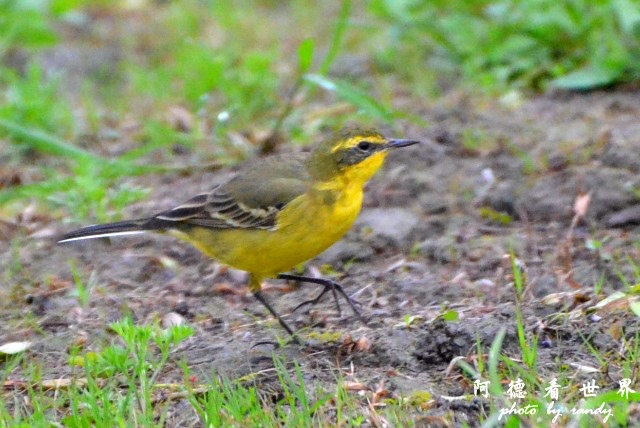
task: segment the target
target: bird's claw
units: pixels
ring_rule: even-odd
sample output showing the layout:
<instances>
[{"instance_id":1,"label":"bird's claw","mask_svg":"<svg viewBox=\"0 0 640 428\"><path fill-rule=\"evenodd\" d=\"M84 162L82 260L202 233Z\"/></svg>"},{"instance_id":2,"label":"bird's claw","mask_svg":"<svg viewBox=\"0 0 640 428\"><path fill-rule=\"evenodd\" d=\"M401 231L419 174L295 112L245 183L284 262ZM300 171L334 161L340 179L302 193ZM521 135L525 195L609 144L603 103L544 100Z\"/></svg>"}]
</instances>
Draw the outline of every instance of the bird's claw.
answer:
<instances>
[{"instance_id":1,"label":"bird's claw","mask_svg":"<svg viewBox=\"0 0 640 428\"><path fill-rule=\"evenodd\" d=\"M343 288L338 284L333 282L330 284L325 284L323 290L314 298L303 302L297 305L291 312L295 312L302 307L308 305L313 305L317 304L324 295L329 291L333 293L336 306L338 312L341 317L342 313L337 294L338 292L342 295L349 305L354 313L360 318L362 317L359 311L356 307L356 305L361 305L361 303L351 297L347 295Z\"/></svg>"}]
</instances>

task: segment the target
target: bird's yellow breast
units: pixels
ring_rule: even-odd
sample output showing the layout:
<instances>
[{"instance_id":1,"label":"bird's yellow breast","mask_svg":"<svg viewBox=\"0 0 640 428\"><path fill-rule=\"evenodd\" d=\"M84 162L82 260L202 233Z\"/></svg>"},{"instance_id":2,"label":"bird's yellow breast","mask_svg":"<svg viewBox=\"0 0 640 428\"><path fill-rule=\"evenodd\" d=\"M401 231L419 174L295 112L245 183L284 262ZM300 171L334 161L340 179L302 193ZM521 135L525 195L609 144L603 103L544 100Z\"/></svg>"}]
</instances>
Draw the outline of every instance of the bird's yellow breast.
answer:
<instances>
[{"instance_id":1,"label":"bird's yellow breast","mask_svg":"<svg viewBox=\"0 0 640 428\"><path fill-rule=\"evenodd\" d=\"M277 220L278 227L274 230L237 229L215 230L195 227L188 235L177 231L172 233L189 242L204 253L230 266L264 277L272 277L316 256L341 238L351 227L360 211L363 197L361 186L351 186L339 192L333 190L313 189L290 202L280 213Z\"/></svg>"}]
</instances>

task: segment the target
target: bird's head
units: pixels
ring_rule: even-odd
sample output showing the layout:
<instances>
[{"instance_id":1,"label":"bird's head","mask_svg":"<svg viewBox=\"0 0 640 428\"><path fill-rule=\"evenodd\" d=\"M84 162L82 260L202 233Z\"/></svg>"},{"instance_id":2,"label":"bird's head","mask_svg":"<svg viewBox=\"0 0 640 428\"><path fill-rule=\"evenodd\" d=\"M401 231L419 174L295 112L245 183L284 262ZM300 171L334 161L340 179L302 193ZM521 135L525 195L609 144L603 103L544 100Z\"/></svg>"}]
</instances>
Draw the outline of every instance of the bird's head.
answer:
<instances>
[{"instance_id":1,"label":"bird's head","mask_svg":"<svg viewBox=\"0 0 640 428\"><path fill-rule=\"evenodd\" d=\"M329 139L316 146L309 157L309 170L314 178L323 181L328 181L339 178L357 184L363 184L371 178L382 165L386 156L391 149L410 146L419 142L414 140L394 139L388 139L375 130L356 128L351 127L342 129Z\"/></svg>"}]
</instances>

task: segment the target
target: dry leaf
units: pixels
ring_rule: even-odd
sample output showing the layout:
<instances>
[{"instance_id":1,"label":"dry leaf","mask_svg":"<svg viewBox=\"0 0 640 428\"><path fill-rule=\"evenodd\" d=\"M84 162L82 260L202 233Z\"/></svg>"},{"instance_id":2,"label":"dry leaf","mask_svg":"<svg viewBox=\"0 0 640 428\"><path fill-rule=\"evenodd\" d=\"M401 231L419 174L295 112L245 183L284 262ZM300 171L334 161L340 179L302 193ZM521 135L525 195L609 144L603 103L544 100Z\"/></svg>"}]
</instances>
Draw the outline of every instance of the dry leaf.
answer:
<instances>
[{"instance_id":1,"label":"dry leaf","mask_svg":"<svg viewBox=\"0 0 640 428\"><path fill-rule=\"evenodd\" d=\"M41 387L45 389L55 389L66 388L72 385L72 379L60 378L58 379L43 380L40 384Z\"/></svg>"},{"instance_id":2,"label":"dry leaf","mask_svg":"<svg viewBox=\"0 0 640 428\"><path fill-rule=\"evenodd\" d=\"M89 334L85 331L79 331L76 335L73 340L73 346L76 347L82 348L88 343L89 339Z\"/></svg>"},{"instance_id":3,"label":"dry leaf","mask_svg":"<svg viewBox=\"0 0 640 428\"><path fill-rule=\"evenodd\" d=\"M597 373L600 371L596 368L576 363L569 363L569 365L575 368L580 372L588 374Z\"/></svg>"},{"instance_id":4,"label":"dry leaf","mask_svg":"<svg viewBox=\"0 0 640 428\"><path fill-rule=\"evenodd\" d=\"M188 110L183 107L179 106L170 107L167 116L167 120L171 127L181 132L188 133L192 130L194 121L193 116Z\"/></svg>"},{"instance_id":5,"label":"dry leaf","mask_svg":"<svg viewBox=\"0 0 640 428\"><path fill-rule=\"evenodd\" d=\"M365 352L369 351L371 349L372 343L367 337L363 337L359 339L358 340L355 347L356 351Z\"/></svg>"},{"instance_id":6,"label":"dry leaf","mask_svg":"<svg viewBox=\"0 0 640 428\"><path fill-rule=\"evenodd\" d=\"M177 270L179 267L179 263L174 259L170 257L166 256L158 256L157 260L163 268L171 270Z\"/></svg>"},{"instance_id":7,"label":"dry leaf","mask_svg":"<svg viewBox=\"0 0 640 428\"><path fill-rule=\"evenodd\" d=\"M353 339L351 335L347 333L343 337L342 342L339 348L339 352L341 352L347 354L347 355L352 353L356 345L356 343Z\"/></svg>"},{"instance_id":8,"label":"dry leaf","mask_svg":"<svg viewBox=\"0 0 640 428\"><path fill-rule=\"evenodd\" d=\"M58 235L60 233L59 232L57 228L52 226L48 226L37 230L30 234L29 237L35 239L44 239L53 237Z\"/></svg>"},{"instance_id":9,"label":"dry leaf","mask_svg":"<svg viewBox=\"0 0 640 428\"><path fill-rule=\"evenodd\" d=\"M185 324L186 322L185 318L179 314L175 312L169 312L163 316L162 321L162 327L165 329L171 328L171 327Z\"/></svg>"},{"instance_id":10,"label":"dry leaf","mask_svg":"<svg viewBox=\"0 0 640 428\"><path fill-rule=\"evenodd\" d=\"M406 259L403 258L393 263L385 269L384 270L383 272L385 273L389 273L407 264L407 263Z\"/></svg>"},{"instance_id":11,"label":"dry leaf","mask_svg":"<svg viewBox=\"0 0 640 428\"><path fill-rule=\"evenodd\" d=\"M565 302L567 297L567 293L565 292L560 292L556 293L552 293L545 296L541 299L541 303L545 305L548 305L555 306Z\"/></svg>"},{"instance_id":12,"label":"dry leaf","mask_svg":"<svg viewBox=\"0 0 640 428\"><path fill-rule=\"evenodd\" d=\"M68 388L71 386L86 386L88 382L86 378L75 379L60 378L56 379L52 379L44 380L40 382L39 386L44 389L51 389L55 390Z\"/></svg>"},{"instance_id":13,"label":"dry leaf","mask_svg":"<svg viewBox=\"0 0 640 428\"><path fill-rule=\"evenodd\" d=\"M614 322L609 326L608 331L612 338L617 341L620 340L624 333L623 328L622 322L618 321Z\"/></svg>"},{"instance_id":14,"label":"dry leaf","mask_svg":"<svg viewBox=\"0 0 640 428\"><path fill-rule=\"evenodd\" d=\"M287 281L286 283L272 284L268 283L264 285L263 284L262 290L267 291L274 291L283 293L287 293L291 292L296 291L297 287L293 285L289 282Z\"/></svg>"},{"instance_id":15,"label":"dry leaf","mask_svg":"<svg viewBox=\"0 0 640 428\"><path fill-rule=\"evenodd\" d=\"M614 302L618 302L622 299L624 299L628 296L626 294L620 291L616 291L590 308L591 309L600 310L605 308L609 308ZM614 305L617 306L619 305Z\"/></svg>"},{"instance_id":16,"label":"dry leaf","mask_svg":"<svg viewBox=\"0 0 640 428\"><path fill-rule=\"evenodd\" d=\"M12 355L20 353L25 351L31 346L31 342L24 341L22 342L10 342L0 346L0 354Z\"/></svg>"},{"instance_id":17,"label":"dry leaf","mask_svg":"<svg viewBox=\"0 0 640 428\"><path fill-rule=\"evenodd\" d=\"M465 272L460 272L453 277L450 281L452 284L457 285L462 285L466 283L468 281L469 277L467 273Z\"/></svg>"},{"instance_id":18,"label":"dry leaf","mask_svg":"<svg viewBox=\"0 0 640 428\"><path fill-rule=\"evenodd\" d=\"M565 265L564 267L560 266L555 269L555 272L558 277L558 282L565 283L575 290L578 291L582 289L581 285L573 278L573 270L568 268L566 265L570 265L570 256L568 259L564 259Z\"/></svg>"},{"instance_id":19,"label":"dry leaf","mask_svg":"<svg viewBox=\"0 0 640 428\"><path fill-rule=\"evenodd\" d=\"M372 404L376 405L379 401L391 395L390 391L384 388L384 380L382 380L378 385L375 392L374 393L372 399Z\"/></svg>"},{"instance_id":20,"label":"dry leaf","mask_svg":"<svg viewBox=\"0 0 640 428\"><path fill-rule=\"evenodd\" d=\"M228 283L218 283L213 285L212 290L213 292L221 294L241 295L245 295L247 291L245 287L239 287L232 285Z\"/></svg>"},{"instance_id":21,"label":"dry leaf","mask_svg":"<svg viewBox=\"0 0 640 428\"><path fill-rule=\"evenodd\" d=\"M342 346L352 346L354 343L354 341L351 335L352 334L347 333L343 336L342 341Z\"/></svg>"},{"instance_id":22,"label":"dry leaf","mask_svg":"<svg viewBox=\"0 0 640 428\"><path fill-rule=\"evenodd\" d=\"M29 383L24 381L14 380L7 380L9 381L5 381L2 385L3 389L8 390L24 390L30 387L32 385Z\"/></svg>"},{"instance_id":23,"label":"dry leaf","mask_svg":"<svg viewBox=\"0 0 640 428\"><path fill-rule=\"evenodd\" d=\"M574 207L573 207L575 215L579 218L583 218L585 217L590 204L591 198L591 192L587 193L581 191L576 198L574 202Z\"/></svg>"},{"instance_id":24,"label":"dry leaf","mask_svg":"<svg viewBox=\"0 0 640 428\"><path fill-rule=\"evenodd\" d=\"M47 295L52 295L56 293L65 291L73 285L72 281L55 276L49 279L48 286L48 290Z\"/></svg>"},{"instance_id":25,"label":"dry leaf","mask_svg":"<svg viewBox=\"0 0 640 428\"><path fill-rule=\"evenodd\" d=\"M351 392L368 391L369 389L367 386L359 382L345 382L344 381L343 386L346 390Z\"/></svg>"}]
</instances>

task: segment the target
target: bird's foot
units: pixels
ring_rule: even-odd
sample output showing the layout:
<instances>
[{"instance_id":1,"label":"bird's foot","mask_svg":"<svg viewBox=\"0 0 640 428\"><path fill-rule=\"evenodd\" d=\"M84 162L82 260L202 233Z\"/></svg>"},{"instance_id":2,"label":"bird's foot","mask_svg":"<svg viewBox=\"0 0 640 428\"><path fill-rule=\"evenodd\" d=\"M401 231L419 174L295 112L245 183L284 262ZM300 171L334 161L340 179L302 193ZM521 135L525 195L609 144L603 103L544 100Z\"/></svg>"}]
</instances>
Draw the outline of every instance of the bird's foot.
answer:
<instances>
[{"instance_id":1,"label":"bird's foot","mask_svg":"<svg viewBox=\"0 0 640 428\"><path fill-rule=\"evenodd\" d=\"M297 275L285 274L281 274L277 277L280 279L291 280L316 284L323 285L323 289L315 298L302 302L295 307L292 312L296 311L300 308L307 305L316 305L326 293L330 291L332 292L338 313L341 315L341 309L338 297L338 293L343 296L356 316L362 320L362 316L356 306L360 304L359 302L347 295L342 286L337 282L330 279L309 277Z\"/></svg>"}]
</instances>

